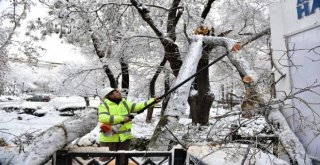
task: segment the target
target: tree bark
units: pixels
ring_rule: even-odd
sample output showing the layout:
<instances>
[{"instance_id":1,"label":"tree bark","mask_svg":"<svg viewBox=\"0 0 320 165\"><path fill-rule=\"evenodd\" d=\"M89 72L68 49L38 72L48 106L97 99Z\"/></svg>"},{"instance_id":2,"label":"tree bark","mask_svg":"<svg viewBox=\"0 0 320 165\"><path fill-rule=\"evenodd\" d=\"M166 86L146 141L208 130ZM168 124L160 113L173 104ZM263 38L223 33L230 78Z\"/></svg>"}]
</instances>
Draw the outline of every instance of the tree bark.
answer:
<instances>
[{"instance_id":1,"label":"tree bark","mask_svg":"<svg viewBox=\"0 0 320 165\"><path fill-rule=\"evenodd\" d=\"M211 106L214 99L214 95L212 94L210 90L209 73L209 68L208 68L204 70L201 73L195 77L195 84L194 86L196 91L197 90L198 91L196 95L191 96L188 100L190 107L190 113L189 117L191 117L193 125L198 123L203 125L208 123L209 119L209 115ZM213 48L213 46L208 44L204 44L204 48L202 52L202 58L201 58L197 67L197 70L199 70L207 65L208 65L209 61L208 57L210 53ZM211 6L215 0L208 0L206 5L201 15L202 20L202 24L206 18L211 9ZM212 27L211 35L215 36L214 35L213 28ZM210 33L206 34L209 35Z\"/></svg>"},{"instance_id":2,"label":"tree bark","mask_svg":"<svg viewBox=\"0 0 320 165\"><path fill-rule=\"evenodd\" d=\"M165 45L164 46L165 52L165 56L167 60L168 60L170 64L170 68L171 68L175 77L177 77L179 73L180 68L182 64L182 62L179 57L180 57L180 54L179 49L177 45L173 43L169 43Z\"/></svg>"},{"instance_id":3,"label":"tree bark","mask_svg":"<svg viewBox=\"0 0 320 165\"><path fill-rule=\"evenodd\" d=\"M210 11L212 3L216 0L208 0L208 1L205 7L204 8L204 9L201 15L201 18L203 18L203 22L204 21Z\"/></svg>"},{"instance_id":4,"label":"tree bark","mask_svg":"<svg viewBox=\"0 0 320 165\"><path fill-rule=\"evenodd\" d=\"M157 69L156 72L150 82L150 86L149 88L150 92L150 96L152 97L156 97L155 94L155 84L157 79L159 75L163 69L164 66L166 62L167 61L165 57L164 57ZM149 123L150 123L152 119L153 111L154 107L153 106L149 108L147 112L146 122Z\"/></svg>"},{"instance_id":5,"label":"tree bark","mask_svg":"<svg viewBox=\"0 0 320 165\"><path fill-rule=\"evenodd\" d=\"M105 53L106 51L105 47L102 47L102 44L101 44L99 36L97 34L93 33L91 36L91 39L93 43L94 48L96 53L99 58L100 59L106 57ZM116 80L113 74L108 65L104 65L103 67L106 74L108 78L110 83L110 87L114 88L118 88L118 85ZM112 52L107 52L110 53Z\"/></svg>"},{"instance_id":6,"label":"tree bark","mask_svg":"<svg viewBox=\"0 0 320 165\"><path fill-rule=\"evenodd\" d=\"M191 99L195 101L191 102L190 109L191 114L192 112L192 122L196 124L198 123L202 125L207 124L209 120L209 114L211 106L212 103L214 99L214 95L211 93L210 89L208 69L207 69L202 72L196 77L197 89L198 91L196 95L190 97L194 97L195 98ZM199 61L198 70L200 67L200 69L207 65L208 65L208 59L202 59Z\"/></svg>"},{"instance_id":7,"label":"tree bark","mask_svg":"<svg viewBox=\"0 0 320 165\"><path fill-rule=\"evenodd\" d=\"M156 129L150 141L149 148L151 150L167 150L169 143L169 139L173 136L169 133L175 129L180 117L184 112L186 108L187 101L192 81L188 81L170 95L170 99L162 117L161 117ZM194 74L198 68L193 67L198 64L201 57L202 51L201 53L202 42L209 45L218 46L224 46L228 48L228 51L231 51L236 42L236 41L222 37L212 37L196 36L193 40L194 43L191 44L190 49L188 54L185 58L182 66L178 76L175 82L175 86L181 82L185 79L190 75ZM236 52L231 53L232 54Z\"/></svg>"},{"instance_id":8,"label":"tree bark","mask_svg":"<svg viewBox=\"0 0 320 165\"><path fill-rule=\"evenodd\" d=\"M114 88L118 88L118 85L113 73L112 72L107 64L106 66L105 64L104 69L104 70L108 78L110 83L110 87Z\"/></svg>"},{"instance_id":9,"label":"tree bark","mask_svg":"<svg viewBox=\"0 0 320 165\"><path fill-rule=\"evenodd\" d=\"M86 107L90 106L90 101L88 96L84 96L85 104L86 102Z\"/></svg>"},{"instance_id":10,"label":"tree bark","mask_svg":"<svg viewBox=\"0 0 320 165\"><path fill-rule=\"evenodd\" d=\"M209 115L211 106L214 99L214 96L210 89L209 74L209 67L198 74L195 79L195 90L197 90L198 91L196 95L190 96L190 100L189 98L188 101L190 105L190 117L192 118L192 122L195 124L199 123L199 124L203 125L208 123L209 119ZM213 46L207 45L203 49L202 53L202 57L199 62L197 67L197 71L203 68L209 64L209 60L208 58L209 54L213 48Z\"/></svg>"},{"instance_id":11,"label":"tree bark","mask_svg":"<svg viewBox=\"0 0 320 165\"><path fill-rule=\"evenodd\" d=\"M98 57L101 58L105 57L105 53L106 49L105 48L101 46L101 43L99 37L98 38L97 34L93 33L91 36L91 40L92 40L95 51Z\"/></svg>"},{"instance_id":12,"label":"tree bark","mask_svg":"<svg viewBox=\"0 0 320 165\"><path fill-rule=\"evenodd\" d=\"M198 94L194 94L196 95L190 95L188 98L188 103L190 106L189 118L192 119L192 124L196 124L197 122L197 110L196 112L197 108L197 104L198 104L197 100Z\"/></svg>"},{"instance_id":13,"label":"tree bark","mask_svg":"<svg viewBox=\"0 0 320 165\"><path fill-rule=\"evenodd\" d=\"M177 23L182 14L182 11L177 10L177 8L181 0L174 0L170 9L168 16L167 33L170 35L166 36L170 39L167 39L165 35L161 32L152 19L148 13L150 12L147 9L143 8L143 5L135 0L129 0L132 4L137 10L141 16L144 21L148 24L155 33L159 39L163 46L165 51L165 56L169 63L174 75L177 76L179 72L182 62L180 59L180 55L179 48L174 42L176 38L176 33L175 31Z\"/></svg>"},{"instance_id":14,"label":"tree bark","mask_svg":"<svg viewBox=\"0 0 320 165\"><path fill-rule=\"evenodd\" d=\"M165 72L165 78L164 82L165 86L165 90L164 94L165 93L170 90L170 72L167 70L163 71ZM170 94L168 95L163 99L162 104L161 112L161 116L163 116L169 100L170 96Z\"/></svg>"},{"instance_id":15,"label":"tree bark","mask_svg":"<svg viewBox=\"0 0 320 165\"><path fill-rule=\"evenodd\" d=\"M128 63L124 61L125 60L121 58L120 61L121 66L122 80L121 86L124 91L127 97L129 90L129 67Z\"/></svg>"}]
</instances>

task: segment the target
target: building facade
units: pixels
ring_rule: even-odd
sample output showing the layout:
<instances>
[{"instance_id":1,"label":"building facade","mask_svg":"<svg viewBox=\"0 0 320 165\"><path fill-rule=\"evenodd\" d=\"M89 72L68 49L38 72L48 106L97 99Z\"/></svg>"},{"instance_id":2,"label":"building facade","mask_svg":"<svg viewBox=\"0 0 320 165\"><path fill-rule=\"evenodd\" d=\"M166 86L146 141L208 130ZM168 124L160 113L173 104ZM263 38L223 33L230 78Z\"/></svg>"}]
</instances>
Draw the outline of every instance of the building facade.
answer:
<instances>
[{"instance_id":1,"label":"building facade","mask_svg":"<svg viewBox=\"0 0 320 165\"><path fill-rule=\"evenodd\" d=\"M279 0L281 1L270 5L270 13L271 35L273 54L274 70L276 85L276 98L286 100L282 107L282 111L292 129L300 139L310 157L315 160L320 161L320 84L320 0Z\"/></svg>"}]
</instances>

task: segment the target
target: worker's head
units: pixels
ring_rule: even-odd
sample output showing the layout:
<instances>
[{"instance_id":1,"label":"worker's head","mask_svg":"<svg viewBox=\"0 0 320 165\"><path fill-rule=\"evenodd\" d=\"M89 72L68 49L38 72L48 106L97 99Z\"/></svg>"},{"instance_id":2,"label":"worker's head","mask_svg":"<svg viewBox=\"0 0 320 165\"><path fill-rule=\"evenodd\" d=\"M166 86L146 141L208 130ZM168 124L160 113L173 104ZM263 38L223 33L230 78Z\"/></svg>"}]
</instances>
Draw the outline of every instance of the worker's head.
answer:
<instances>
[{"instance_id":1,"label":"worker's head","mask_svg":"<svg viewBox=\"0 0 320 165\"><path fill-rule=\"evenodd\" d=\"M111 100L118 100L122 99L122 97L121 92L117 89L114 90L107 95L107 98Z\"/></svg>"},{"instance_id":2,"label":"worker's head","mask_svg":"<svg viewBox=\"0 0 320 165\"><path fill-rule=\"evenodd\" d=\"M107 87L103 89L100 91L100 97L103 98L116 99L120 99L122 98L121 94L118 89L109 87Z\"/></svg>"}]
</instances>

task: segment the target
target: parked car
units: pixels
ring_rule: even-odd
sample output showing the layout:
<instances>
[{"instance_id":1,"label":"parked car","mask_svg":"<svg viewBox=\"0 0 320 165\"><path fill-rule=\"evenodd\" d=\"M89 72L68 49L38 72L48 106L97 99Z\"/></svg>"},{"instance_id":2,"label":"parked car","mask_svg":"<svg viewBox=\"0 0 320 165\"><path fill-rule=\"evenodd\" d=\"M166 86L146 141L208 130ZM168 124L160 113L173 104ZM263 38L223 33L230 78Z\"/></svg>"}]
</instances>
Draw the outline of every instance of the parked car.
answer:
<instances>
[{"instance_id":1,"label":"parked car","mask_svg":"<svg viewBox=\"0 0 320 165\"><path fill-rule=\"evenodd\" d=\"M29 97L26 98L26 101L32 101L45 102L49 102L51 99L51 97L47 95L40 95L37 94L33 95Z\"/></svg>"}]
</instances>

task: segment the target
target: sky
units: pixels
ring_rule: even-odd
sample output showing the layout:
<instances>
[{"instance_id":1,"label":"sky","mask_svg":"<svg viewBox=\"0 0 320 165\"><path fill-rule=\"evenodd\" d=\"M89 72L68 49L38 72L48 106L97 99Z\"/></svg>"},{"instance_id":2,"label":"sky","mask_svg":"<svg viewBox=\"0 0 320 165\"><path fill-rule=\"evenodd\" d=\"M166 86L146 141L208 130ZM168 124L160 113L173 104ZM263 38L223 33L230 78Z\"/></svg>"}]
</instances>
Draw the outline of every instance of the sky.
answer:
<instances>
[{"instance_id":1,"label":"sky","mask_svg":"<svg viewBox=\"0 0 320 165\"><path fill-rule=\"evenodd\" d=\"M80 49L75 46L68 44L63 41L56 35L55 35L51 37L42 42L41 43L40 45L47 49L46 53L40 54L43 56L39 59L46 61L56 62L61 63L69 61L85 62L85 59L83 55L81 54Z\"/></svg>"}]
</instances>

